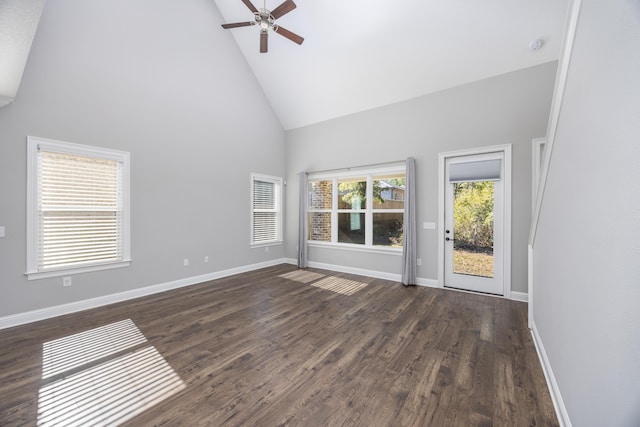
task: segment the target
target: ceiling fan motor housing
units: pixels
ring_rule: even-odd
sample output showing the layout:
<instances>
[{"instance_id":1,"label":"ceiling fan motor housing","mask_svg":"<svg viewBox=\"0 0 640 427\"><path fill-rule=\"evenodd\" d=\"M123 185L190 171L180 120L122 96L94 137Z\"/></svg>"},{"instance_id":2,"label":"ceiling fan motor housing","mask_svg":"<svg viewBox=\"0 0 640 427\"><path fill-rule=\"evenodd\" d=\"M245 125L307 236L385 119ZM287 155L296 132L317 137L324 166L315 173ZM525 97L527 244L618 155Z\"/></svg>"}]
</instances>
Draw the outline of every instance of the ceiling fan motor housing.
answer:
<instances>
[{"instance_id":1,"label":"ceiling fan motor housing","mask_svg":"<svg viewBox=\"0 0 640 427\"><path fill-rule=\"evenodd\" d=\"M255 20L258 25L263 29L272 28L274 24L275 20L270 11L266 9L260 9L259 12L255 13Z\"/></svg>"}]
</instances>

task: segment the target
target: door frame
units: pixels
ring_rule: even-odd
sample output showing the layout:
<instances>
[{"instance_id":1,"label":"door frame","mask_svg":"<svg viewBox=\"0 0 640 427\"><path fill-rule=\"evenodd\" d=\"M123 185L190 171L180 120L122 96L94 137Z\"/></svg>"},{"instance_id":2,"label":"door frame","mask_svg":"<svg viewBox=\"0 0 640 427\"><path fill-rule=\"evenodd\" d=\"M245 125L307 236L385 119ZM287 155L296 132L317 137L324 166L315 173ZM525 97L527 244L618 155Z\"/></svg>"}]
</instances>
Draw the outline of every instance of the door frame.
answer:
<instances>
[{"instance_id":1,"label":"door frame","mask_svg":"<svg viewBox=\"0 0 640 427\"><path fill-rule=\"evenodd\" d=\"M503 298L511 299L511 200L512 168L512 145L510 144L491 146L468 149L439 153L438 178L438 287L444 288L445 257L445 226L445 187L447 184L445 178L445 163L448 158L500 152L504 153L504 213L503 222L504 226L503 243L504 258L503 263L503 279L504 287Z\"/></svg>"}]
</instances>

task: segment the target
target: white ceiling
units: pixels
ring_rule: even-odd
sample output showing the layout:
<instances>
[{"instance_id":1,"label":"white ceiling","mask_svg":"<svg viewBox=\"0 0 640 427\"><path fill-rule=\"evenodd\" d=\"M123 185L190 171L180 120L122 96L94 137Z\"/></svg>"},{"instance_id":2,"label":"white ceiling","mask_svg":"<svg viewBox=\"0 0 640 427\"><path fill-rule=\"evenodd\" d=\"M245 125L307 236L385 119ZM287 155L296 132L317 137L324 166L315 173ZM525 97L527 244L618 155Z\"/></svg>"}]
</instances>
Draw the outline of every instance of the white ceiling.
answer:
<instances>
[{"instance_id":1,"label":"white ceiling","mask_svg":"<svg viewBox=\"0 0 640 427\"><path fill-rule=\"evenodd\" d=\"M259 30L257 26L223 30L231 32L285 128L291 129L412 98L478 80L558 59L568 0L396 0L392 1L360 0L295 0L298 8L279 19L276 23L306 38L300 46L277 34L270 33L268 54L259 54ZM251 21L254 16L240 0L215 0L225 22ZM530 42L538 38L545 40L544 46L538 51L529 51ZM266 9L274 10L283 0L266 0ZM263 0L252 0L257 9L263 7Z\"/></svg>"}]
</instances>

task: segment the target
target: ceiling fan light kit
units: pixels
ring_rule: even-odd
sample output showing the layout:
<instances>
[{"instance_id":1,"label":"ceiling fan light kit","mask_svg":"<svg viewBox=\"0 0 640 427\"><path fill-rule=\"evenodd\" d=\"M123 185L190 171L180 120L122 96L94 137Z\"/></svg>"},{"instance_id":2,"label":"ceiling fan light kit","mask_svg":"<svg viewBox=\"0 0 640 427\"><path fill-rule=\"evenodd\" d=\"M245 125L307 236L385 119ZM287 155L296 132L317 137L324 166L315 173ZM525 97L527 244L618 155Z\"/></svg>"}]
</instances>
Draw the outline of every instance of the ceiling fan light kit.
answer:
<instances>
[{"instance_id":1,"label":"ceiling fan light kit","mask_svg":"<svg viewBox=\"0 0 640 427\"><path fill-rule=\"evenodd\" d=\"M286 0L272 11L266 10L266 0L262 9L258 9L252 4L250 0L241 0L254 15L254 21L241 22L235 23L223 24L222 27L226 29L258 25L260 28L260 53L268 53L268 37L269 29L300 45L304 42L304 38L282 27L275 24L275 20L283 16L297 7L293 0Z\"/></svg>"}]
</instances>

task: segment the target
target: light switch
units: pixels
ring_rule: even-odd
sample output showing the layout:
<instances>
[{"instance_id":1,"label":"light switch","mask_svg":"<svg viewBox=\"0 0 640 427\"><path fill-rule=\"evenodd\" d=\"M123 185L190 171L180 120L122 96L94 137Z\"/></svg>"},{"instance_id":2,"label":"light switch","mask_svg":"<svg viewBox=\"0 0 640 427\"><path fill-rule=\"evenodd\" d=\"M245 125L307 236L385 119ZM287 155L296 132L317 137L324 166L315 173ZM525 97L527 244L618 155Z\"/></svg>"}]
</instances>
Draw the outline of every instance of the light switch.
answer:
<instances>
[{"instance_id":1,"label":"light switch","mask_svg":"<svg viewBox=\"0 0 640 427\"><path fill-rule=\"evenodd\" d=\"M435 229L436 227L436 223L434 222L424 222L423 224L423 228L426 229Z\"/></svg>"},{"instance_id":2,"label":"light switch","mask_svg":"<svg viewBox=\"0 0 640 427\"><path fill-rule=\"evenodd\" d=\"M5 237L5 226L0 226L0 238Z\"/></svg>"}]
</instances>

